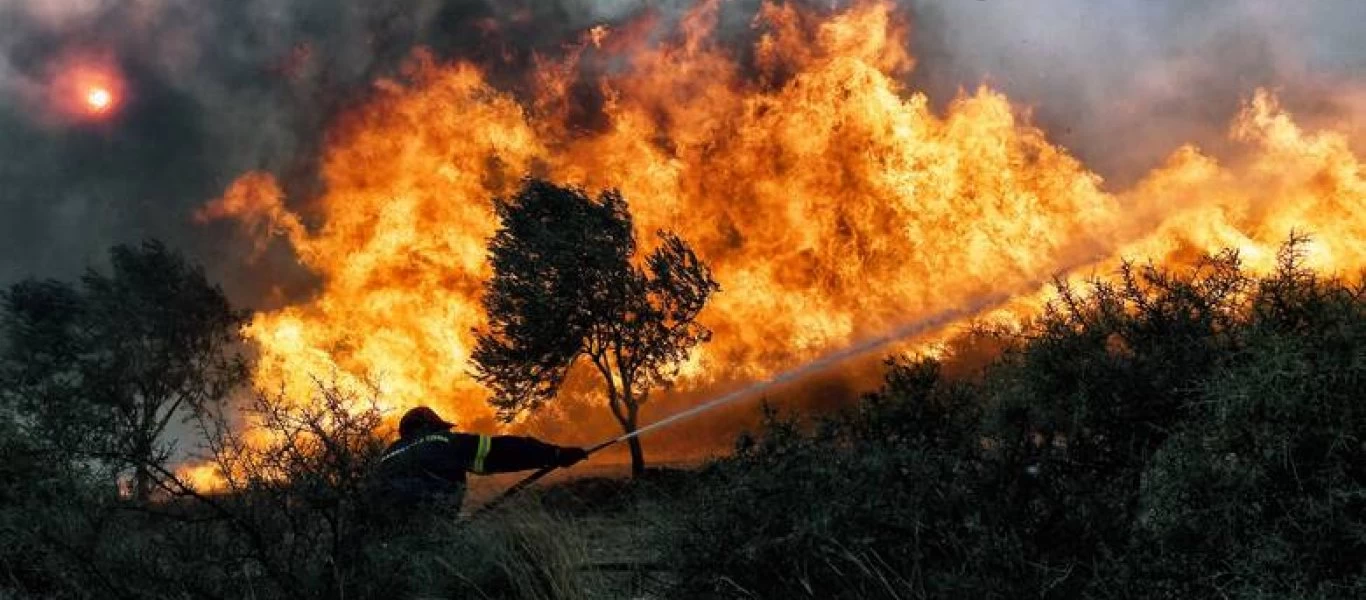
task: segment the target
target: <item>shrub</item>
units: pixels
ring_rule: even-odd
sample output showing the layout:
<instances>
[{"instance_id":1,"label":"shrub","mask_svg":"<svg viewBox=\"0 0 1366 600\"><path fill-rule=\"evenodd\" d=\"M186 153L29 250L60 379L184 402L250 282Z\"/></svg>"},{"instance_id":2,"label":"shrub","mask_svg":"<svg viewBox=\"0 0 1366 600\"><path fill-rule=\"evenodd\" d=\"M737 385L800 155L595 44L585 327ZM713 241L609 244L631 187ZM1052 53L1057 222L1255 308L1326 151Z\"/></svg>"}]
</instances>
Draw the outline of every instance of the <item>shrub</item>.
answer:
<instances>
[{"instance_id":1,"label":"shrub","mask_svg":"<svg viewBox=\"0 0 1366 600\"><path fill-rule=\"evenodd\" d=\"M1298 597L1359 597L1366 589L1366 406L1361 400L1366 378L1366 308L1362 287L1319 278L1302 267L1293 245L1283 251L1277 273L1257 283L1238 346L1197 389L1201 399L1176 437L1159 452L1145 476L1142 513L1132 564L1141 576L1187 595L1219 595Z\"/></svg>"},{"instance_id":2,"label":"shrub","mask_svg":"<svg viewBox=\"0 0 1366 600\"><path fill-rule=\"evenodd\" d=\"M1244 274L1235 252L1220 253L1179 272L1125 264L1114 281L1094 280L1081 291L1059 283L1057 297L1038 320L1015 332L1001 332L1005 350L978 376L949 381L935 360L893 360L882 391L864 397L856 409L804 426L769 412L760 435L746 437L737 455L709 466L678 527L671 557L697 582L683 591L741 597L1210 597L1354 597L1366 589L1366 409L1360 393L1366 373L1366 308L1361 287L1313 275L1300 262L1303 238L1286 243L1277 272L1257 279Z\"/></svg>"},{"instance_id":3,"label":"shrub","mask_svg":"<svg viewBox=\"0 0 1366 600\"><path fill-rule=\"evenodd\" d=\"M1019 542L975 502L975 483L984 478L978 440L972 435L976 416L970 397L972 387L941 380L936 361L892 361L886 388L865 398L858 409L818 423L810 431L768 409L760 436L746 439L734 458L713 464L701 474L705 484L685 501L682 522L672 536L671 561L681 566L686 592L700 596L765 597L892 598L964 594L981 597L1035 576L1022 558Z\"/></svg>"},{"instance_id":4,"label":"shrub","mask_svg":"<svg viewBox=\"0 0 1366 600\"><path fill-rule=\"evenodd\" d=\"M0 507L2 591L22 596L73 598L135 597L140 598L378 598L436 596L500 598L583 598L593 579L578 572L583 552L573 524L527 506L492 519L466 525L453 508L420 514L384 514L368 492L370 467L384 446L375 434L380 415L372 400L319 381L313 403L293 403L276 394L257 394L245 409L260 427L251 443L227 424L226 412L201 413L199 422L208 441L206 458L219 467L224 481L214 490L198 489L165 468L152 472L159 491L150 503L131 502L114 491L76 476L59 480L42 467L28 473L47 473L47 480L32 479L0 491L23 502ZM18 469L23 464L15 460L0 468Z\"/></svg>"}]
</instances>

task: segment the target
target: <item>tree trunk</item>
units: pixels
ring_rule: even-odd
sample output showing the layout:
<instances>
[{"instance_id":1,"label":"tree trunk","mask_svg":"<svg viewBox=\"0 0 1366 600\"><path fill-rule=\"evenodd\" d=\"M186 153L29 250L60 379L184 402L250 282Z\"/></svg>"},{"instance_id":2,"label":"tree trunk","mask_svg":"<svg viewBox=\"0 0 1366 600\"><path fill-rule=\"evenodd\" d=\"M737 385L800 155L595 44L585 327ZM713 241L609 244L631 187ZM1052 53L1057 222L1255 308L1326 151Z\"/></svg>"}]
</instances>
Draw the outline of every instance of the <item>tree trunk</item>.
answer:
<instances>
[{"instance_id":1,"label":"tree trunk","mask_svg":"<svg viewBox=\"0 0 1366 600\"><path fill-rule=\"evenodd\" d=\"M137 503L142 504L146 504L150 498L151 490L151 474L146 464L140 462L135 468L134 479L134 498Z\"/></svg>"},{"instance_id":2,"label":"tree trunk","mask_svg":"<svg viewBox=\"0 0 1366 600\"><path fill-rule=\"evenodd\" d=\"M136 461L134 475L134 500L140 504L146 504L150 498L152 478L149 466L154 456L155 435L152 431L154 420L154 412L146 409L143 413L141 429L138 433L134 456L132 458Z\"/></svg>"},{"instance_id":3,"label":"tree trunk","mask_svg":"<svg viewBox=\"0 0 1366 600\"><path fill-rule=\"evenodd\" d=\"M632 437L628 441L631 457L632 477L640 477L644 475L645 469L645 464L642 445L639 437ZM634 401L627 403L627 419L624 425L625 432L629 434L637 430L638 407Z\"/></svg>"}]
</instances>

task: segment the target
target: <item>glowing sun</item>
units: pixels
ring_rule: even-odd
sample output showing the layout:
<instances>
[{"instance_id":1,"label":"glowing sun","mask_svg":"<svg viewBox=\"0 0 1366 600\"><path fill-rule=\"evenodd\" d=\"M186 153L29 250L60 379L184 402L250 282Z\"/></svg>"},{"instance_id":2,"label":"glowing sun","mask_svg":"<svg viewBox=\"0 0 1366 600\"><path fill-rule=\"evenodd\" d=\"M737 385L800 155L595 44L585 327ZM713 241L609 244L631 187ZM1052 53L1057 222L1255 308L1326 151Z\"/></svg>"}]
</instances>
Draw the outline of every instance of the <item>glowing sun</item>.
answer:
<instances>
[{"instance_id":1,"label":"glowing sun","mask_svg":"<svg viewBox=\"0 0 1366 600\"><path fill-rule=\"evenodd\" d=\"M89 111L96 114L103 113L111 107L114 101L113 93L109 89L102 87L92 87L86 91L84 100L86 106Z\"/></svg>"}]
</instances>

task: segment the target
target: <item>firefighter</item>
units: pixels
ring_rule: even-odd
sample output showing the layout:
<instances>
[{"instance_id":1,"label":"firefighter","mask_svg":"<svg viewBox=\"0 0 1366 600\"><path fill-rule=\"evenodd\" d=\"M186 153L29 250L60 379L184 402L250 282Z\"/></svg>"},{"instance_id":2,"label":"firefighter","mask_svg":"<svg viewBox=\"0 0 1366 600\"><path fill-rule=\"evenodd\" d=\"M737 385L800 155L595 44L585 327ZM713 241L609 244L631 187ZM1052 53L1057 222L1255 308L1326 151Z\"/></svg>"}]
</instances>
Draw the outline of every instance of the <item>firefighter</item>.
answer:
<instances>
[{"instance_id":1,"label":"firefighter","mask_svg":"<svg viewBox=\"0 0 1366 600\"><path fill-rule=\"evenodd\" d=\"M486 474L519 471L553 466L568 467L585 459L588 455L582 448L555 446L530 437L480 435L449 431L455 425L444 420L431 408L420 406L406 412L399 422L400 439L389 446L382 456L377 470L378 490L391 507L401 509L427 504L458 510L464 495L467 472Z\"/></svg>"}]
</instances>

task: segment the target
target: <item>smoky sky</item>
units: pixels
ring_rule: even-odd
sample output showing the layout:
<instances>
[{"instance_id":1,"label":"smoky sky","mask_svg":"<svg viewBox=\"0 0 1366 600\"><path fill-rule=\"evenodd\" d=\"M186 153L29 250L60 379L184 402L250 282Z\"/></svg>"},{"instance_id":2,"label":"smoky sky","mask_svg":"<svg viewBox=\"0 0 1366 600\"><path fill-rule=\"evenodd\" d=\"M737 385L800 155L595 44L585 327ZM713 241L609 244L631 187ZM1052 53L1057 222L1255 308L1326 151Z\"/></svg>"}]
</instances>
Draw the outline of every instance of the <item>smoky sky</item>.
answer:
<instances>
[{"instance_id":1,"label":"smoky sky","mask_svg":"<svg viewBox=\"0 0 1366 600\"><path fill-rule=\"evenodd\" d=\"M1366 105L1359 100L1366 75L1366 37L1359 35L1359 24L1366 22L1366 3L1350 0L1284 2L1277 0L1181 0L1100 2L1077 0L931 2L916 0L914 7L920 68L913 78L937 100L950 99L953 88L980 80L1007 92L1014 101L1031 108L1036 122L1119 189L1130 184L1181 143L1192 142L1217 154L1228 153L1226 132L1240 105L1258 86L1274 90L1304 125L1331 126L1359 123Z\"/></svg>"},{"instance_id":2,"label":"smoky sky","mask_svg":"<svg viewBox=\"0 0 1366 600\"><path fill-rule=\"evenodd\" d=\"M208 267L241 302L263 296L269 286L307 285L286 255L248 261L248 245L219 228L196 225L190 219L195 209L221 192L238 174L254 169L272 170L291 186L291 197L307 197L325 126L341 110L364 99L369 82L394 71L417 45L441 54L489 64L527 59L531 51L552 49L574 31L615 17L609 3L404 0L380 2L317 0L252 0L228 2L189 0L0 0L0 282L31 276L70 277L101 261L109 246L155 236L185 250ZM48 88L57 71L72 56L108 55L126 82L126 101L110 119L96 122L71 118L53 109Z\"/></svg>"},{"instance_id":3,"label":"smoky sky","mask_svg":"<svg viewBox=\"0 0 1366 600\"><path fill-rule=\"evenodd\" d=\"M511 86L534 52L553 54L587 26L620 21L648 9L676 18L692 2L624 0L237 0L0 0L0 283L31 276L68 278L101 259L110 245L157 236L201 261L238 302L259 307L272 288L294 298L316 285L281 249L252 260L250 246L225 226L195 225L190 215L245 170L265 169L280 175L293 202L317 193L314 171L326 126L340 111L363 101L373 79L393 73L416 46L487 66L496 84ZM985 83L1004 91L1056 139L1121 190L1179 144L1191 140L1221 153L1227 127L1241 100L1260 85L1279 90L1288 105L1325 121L1361 122L1366 74L1366 38L1356 30L1366 19L1366 3L1355 0L1321 0L1316 2L1147 0L1100 2L1085 0L910 0L899 5L913 21L911 48L919 63L906 82L942 107L960 91ZM44 90L64 57L84 53L108 55L127 79L127 101L111 119L95 123L64 118L52 110ZM757 0L723 2L720 37L740 49L749 39ZM829 9L830 1L808 3Z\"/></svg>"}]
</instances>

